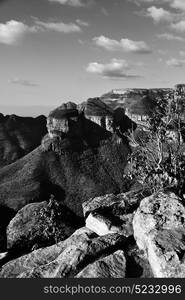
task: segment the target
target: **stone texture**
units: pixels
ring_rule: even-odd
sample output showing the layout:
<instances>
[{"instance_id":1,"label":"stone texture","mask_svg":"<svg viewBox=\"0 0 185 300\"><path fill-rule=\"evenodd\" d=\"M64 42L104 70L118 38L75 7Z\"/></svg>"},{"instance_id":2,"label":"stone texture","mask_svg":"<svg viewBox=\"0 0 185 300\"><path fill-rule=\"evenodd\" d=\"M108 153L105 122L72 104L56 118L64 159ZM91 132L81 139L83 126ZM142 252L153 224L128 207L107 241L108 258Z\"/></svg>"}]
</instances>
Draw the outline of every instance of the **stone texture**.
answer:
<instances>
[{"instance_id":1,"label":"stone texture","mask_svg":"<svg viewBox=\"0 0 185 300\"><path fill-rule=\"evenodd\" d=\"M29 254L9 262L2 267L0 274L0 278L14 278L18 277L25 278L37 277L42 278L53 278L74 277L84 268L90 263L99 258L117 250L124 246L126 239L123 235L119 234L107 235L103 237L97 237L93 232L86 228L82 228L77 231L68 239L53 246L37 250Z\"/></svg>"},{"instance_id":2,"label":"stone texture","mask_svg":"<svg viewBox=\"0 0 185 300\"><path fill-rule=\"evenodd\" d=\"M114 253L98 260L92 264L90 264L79 273L76 277L79 278L123 278L125 277L126 265L126 260L124 255L124 251L119 250Z\"/></svg>"},{"instance_id":3,"label":"stone texture","mask_svg":"<svg viewBox=\"0 0 185 300\"><path fill-rule=\"evenodd\" d=\"M17 249L31 249L33 246L40 247L56 243L55 242L54 234L49 236L45 235L44 232L48 223L48 222L45 218L41 217L42 208L43 209L47 208L47 202L46 201L39 203L33 203L26 206L19 210L15 217L12 219L7 228L7 248L10 249L16 248ZM71 212L64 206L60 204L59 209L60 216L60 220L57 224L57 230L60 230L60 241L64 240L72 234L79 226L76 216Z\"/></svg>"},{"instance_id":4,"label":"stone texture","mask_svg":"<svg viewBox=\"0 0 185 300\"><path fill-rule=\"evenodd\" d=\"M127 237L133 234L132 222L133 220L133 213L137 204L138 206L140 201L140 196L135 194L133 191L129 193L121 194L117 195L111 194L100 197L93 198L83 204L83 209L84 215L86 219L86 225L87 227L101 236L111 233L121 232Z\"/></svg>"},{"instance_id":5,"label":"stone texture","mask_svg":"<svg viewBox=\"0 0 185 300\"><path fill-rule=\"evenodd\" d=\"M160 193L157 195L153 195L144 199L141 203L139 208L136 213L133 220L134 236L140 249L144 250L146 257L147 257L155 277L177 277L175 278L185 277L185 263L184 259L185 249L185 209L176 195L171 193L163 194L165 193Z\"/></svg>"},{"instance_id":6,"label":"stone texture","mask_svg":"<svg viewBox=\"0 0 185 300\"><path fill-rule=\"evenodd\" d=\"M90 120L107 130L111 132L113 132L113 111L111 108L98 98L90 98L85 102L79 105L78 107L79 111L84 113L85 117Z\"/></svg>"},{"instance_id":7,"label":"stone texture","mask_svg":"<svg viewBox=\"0 0 185 300\"><path fill-rule=\"evenodd\" d=\"M47 127L49 135L52 138L56 136L61 136L62 134L66 134L69 133L70 129L69 122L70 118L72 120L78 118L78 112L76 104L71 102L67 102L69 103L63 103L62 105L51 112L50 113L47 119Z\"/></svg>"}]
</instances>

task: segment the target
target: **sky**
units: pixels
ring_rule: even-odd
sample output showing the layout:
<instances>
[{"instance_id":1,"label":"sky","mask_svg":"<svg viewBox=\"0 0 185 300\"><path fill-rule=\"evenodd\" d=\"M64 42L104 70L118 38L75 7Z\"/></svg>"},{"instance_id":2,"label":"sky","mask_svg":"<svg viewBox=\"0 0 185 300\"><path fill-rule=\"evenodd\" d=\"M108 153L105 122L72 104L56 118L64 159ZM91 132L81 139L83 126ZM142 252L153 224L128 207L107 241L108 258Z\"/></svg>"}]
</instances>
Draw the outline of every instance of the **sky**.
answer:
<instances>
[{"instance_id":1,"label":"sky","mask_svg":"<svg viewBox=\"0 0 185 300\"><path fill-rule=\"evenodd\" d=\"M11 107L20 106L57 106L64 102L71 101L79 103L90 97L97 97L115 88L136 88L171 87L178 83L185 81L185 0L0 0L0 106L7 106Z\"/></svg>"}]
</instances>

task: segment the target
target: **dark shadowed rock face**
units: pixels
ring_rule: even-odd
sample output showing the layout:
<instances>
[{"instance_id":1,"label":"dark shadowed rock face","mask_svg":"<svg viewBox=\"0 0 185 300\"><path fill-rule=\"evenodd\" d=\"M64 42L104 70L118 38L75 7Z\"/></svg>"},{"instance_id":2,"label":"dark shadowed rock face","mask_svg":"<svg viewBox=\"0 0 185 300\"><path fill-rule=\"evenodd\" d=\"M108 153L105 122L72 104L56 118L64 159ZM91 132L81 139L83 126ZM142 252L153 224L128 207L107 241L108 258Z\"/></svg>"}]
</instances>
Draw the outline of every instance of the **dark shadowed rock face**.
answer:
<instances>
[{"instance_id":1,"label":"dark shadowed rock face","mask_svg":"<svg viewBox=\"0 0 185 300\"><path fill-rule=\"evenodd\" d=\"M46 119L43 115L36 118L20 117L13 115L7 116L3 116L1 113L0 120L0 167L4 166L11 163L15 161L26 154L30 152L35 148L39 146L43 137L47 133L46 124Z\"/></svg>"},{"instance_id":2,"label":"dark shadowed rock face","mask_svg":"<svg viewBox=\"0 0 185 300\"><path fill-rule=\"evenodd\" d=\"M14 217L15 213L13 210L3 206L0 206L0 253L6 251L7 247L7 241L6 232L6 228L11 219Z\"/></svg>"},{"instance_id":3,"label":"dark shadowed rock face","mask_svg":"<svg viewBox=\"0 0 185 300\"><path fill-rule=\"evenodd\" d=\"M75 103L69 102L63 104L59 107L52 111L49 115L47 119L47 127L50 138L58 136L61 137L66 134L74 136L74 134L72 128L73 123L77 123L79 114L78 113L77 107ZM80 127L79 130L81 130Z\"/></svg>"},{"instance_id":4,"label":"dark shadowed rock face","mask_svg":"<svg viewBox=\"0 0 185 300\"><path fill-rule=\"evenodd\" d=\"M61 241L65 239L71 235L77 228L81 227L83 223L66 207L62 205L58 206L57 214L58 216L57 220L50 219L52 218L51 214L56 212L54 210L50 211L46 210L48 205L46 201L45 202L37 203L30 204L21 209L11 221L7 228L7 248L12 251L15 250L15 251L30 250L34 247L40 248L41 247L50 245L55 243L56 239L55 235L57 232L57 240ZM53 228L49 227L52 221L53 220ZM48 214L42 214L45 210Z\"/></svg>"},{"instance_id":5,"label":"dark shadowed rock face","mask_svg":"<svg viewBox=\"0 0 185 300\"><path fill-rule=\"evenodd\" d=\"M185 250L185 209L180 200L177 196L171 193L166 194L164 193L159 193L159 194L151 196L142 200L141 204L134 217L133 223L134 235L138 245L138 247L144 251L149 262L155 277L177 277L177 278L185 276L185 264L184 260Z\"/></svg>"},{"instance_id":6,"label":"dark shadowed rock face","mask_svg":"<svg viewBox=\"0 0 185 300\"><path fill-rule=\"evenodd\" d=\"M85 146L83 143L74 145L72 140L72 147L70 143L62 149L61 144L52 143L52 139L48 141L53 148L44 149L40 147L35 150L23 158L11 165L4 168L0 171L0 204L15 210L16 211L29 203L47 200L50 194L54 194L56 198L59 202L64 202L72 211L78 215L83 216L82 209L82 203L90 198L111 193L120 193L125 191L125 185L123 179L124 172L127 161L127 157L129 150L127 146L111 139L99 142L99 146L95 147L87 145L92 142L97 146L99 137L95 133L90 142L88 139Z\"/></svg>"}]
</instances>

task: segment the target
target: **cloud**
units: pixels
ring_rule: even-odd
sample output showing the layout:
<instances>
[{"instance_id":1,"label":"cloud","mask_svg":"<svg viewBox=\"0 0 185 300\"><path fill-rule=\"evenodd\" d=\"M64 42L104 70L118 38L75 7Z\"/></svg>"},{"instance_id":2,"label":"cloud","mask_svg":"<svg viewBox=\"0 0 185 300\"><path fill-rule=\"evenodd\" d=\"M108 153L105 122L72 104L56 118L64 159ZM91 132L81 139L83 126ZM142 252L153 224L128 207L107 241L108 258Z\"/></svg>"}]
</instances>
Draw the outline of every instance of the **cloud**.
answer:
<instances>
[{"instance_id":1,"label":"cloud","mask_svg":"<svg viewBox=\"0 0 185 300\"><path fill-rule=\"evenodd\" d=\"M109 64L104 64L96 62L89 63L89 64L86 69L87 72L91 73L96 74L104 78L115 79L127 79L132 78L132 79L141 77L140 75L132 74L128 73L130 67L127 61L119 59L112 59Z\"/></svg>"},{"instance_id":2,"label":"cloud","mask_svg":"<svg viewBox=\"0 0 185 300\"><path fill-rule=\"evenodd\" d=\"M183 0L170 0L172 1L169 0L168 2L171 2L171 7L185 11L185 1Z\"/></svg>"},{"instance_id":3,"label":"cloud","mask_svg":"<svg viewBox=\"0 0 185 300\"><path fill-rule=\"evenodd\" d=\"M131 52L143 54L147 54L152 52L148 45L143 41L135 41L125 38L124 38L119 41L108 38L102 35L102 36L97 37L93 38L93 42L98 46L103 48L109 51L118 51Z\"/></svg>"},{"instance_id":4,"label":"cloud","mask_svg":"<svg viewBox=\"0 0 185 300\"><path fill-rule=\"evenodd\" d=\"M88 6L94 1L90 0L47 0L50 2L54 2L58 3L62 5L65 5L75 7L83 7Z\"/></svg>"},{"instance_id":5,"label":"cloud","mask_svg":"<svg viewBox=\"0 0 185 300\"><path fill-rule=\"evenodd\" d=\"M167 59L166 64L171 67L176 67L180 68L184 66L185 66L185 60L173 58L172 58L168 60Z\"/></svg>"},{"instance_id":6,"label":"cloud","mask_svg":"<svg viewBox=\"0 0 185 300\"><path fill-rule=\"evenodd\" d=\"M81 32L81 30L80 26L74 23L70 23L56 22L45 22L37 20L35 21L38 26L38 30L47 30L59 32L68 33L77 32Z\"/></svg>"},{"instance_id":7,"label":"cloud","mask_svg":"<svg viewBox=\"0 0 185 300\"><path fill-rule=\"evenodd\" d=\"M174 15L170 12L162 8L158 8L154 6L150 7L147 10L146 16L151 17L155 23L164 22L164 21L169 22L173 21L174 17Z\"/></svg>"},{"instance_id":8,"label":"cloud","mask_svg":"<svg viewBox=\"0 0 185 300\"><path fill-rule=\"evenodd\" d=\"M185 56L185 51L181 51L179 52L180 56Z\"/></svg>"},{"instance_id":9,"label":"cloud","mask_svg":"<svg viewBox=\"0 0 185 300\"><path fill-rule=\"evenodd\" d=\"M21 22L15 20L11 20L7 22L3 24L4 23L0 23L0 43L7 44L5 45L10 45L17 44L18 41L21 40L26 33L35 31L35 29L34 27L30 27Z\"/></svg>"},{"instance_id":10,"label":"cloud","mask_svg":"<svg viewBox=\"0 0 185 300\"><path fill-rule=\"evenodd\" d=\"M78 25L88 27L89 25L89 23L81 20L79 19L77 19L76 22Z\"/></svg>"},{"instance_id":11,"label":"cloud","mask_svg":"<svg viewBox=\"0 0 185 300\"><path fill-rule=\"evenodd\" d=\"M171 28L179 32L184 33L185 31L185 20L182 20L176 23L172 24L171 23Z\"/></svg>"},{"instance_id":12,"label":"cloud","mask_svg":"<svg viewBox=\"0 0 185 300\"><path fill-rule=\"evenodd\" d=\"M177 9L178 10L185 11L185 1L183 0L128 0L131 2L135 3L140 6L142 3L151 4L158 4L160 5L165 4L169 4L171 8Z\"/></svg>"},{"instance_id":13,"label":"cloud","mask_svg":"<svg viewBox=\"0 0 185 300\"><path fill-rule=\"evenodd\" d=\"M158 34L157 36L158 38L170 41L175 41L184 42L185 40L185 38L184 38L180 36L168 33L164 33L162 34Z\"/></svg>"},{"instance_id":14,"label":"cloud","mask_svg":"<svg viewBox=\"0 0 185 300\"><path fill-rule=\"evenodd\" d=\"M88 23L84 22L80 20L76 20L76 23L53 22L44 22L39 20L33 17L34 21L34 26L29 26L21 22L14 20L7 21L6 23L0 23L0 43L8 45L15 45L28 33L35 33L41 31L53 31L63 33L81 32L82 31L81 27L84 26L88 26Z\"/></svg>"},{"instance_id":15,"label":"cloud","mask_svg":"<svg viewBox=\"0 0 185 300\"><path fill-rule=\"evenodd\" d=\"M11 84L19 85L27 87L38 87L39 85L38 83L28 80L24 79L16 78L12 79L8 82Z\"/></svg>"}]
</instances>

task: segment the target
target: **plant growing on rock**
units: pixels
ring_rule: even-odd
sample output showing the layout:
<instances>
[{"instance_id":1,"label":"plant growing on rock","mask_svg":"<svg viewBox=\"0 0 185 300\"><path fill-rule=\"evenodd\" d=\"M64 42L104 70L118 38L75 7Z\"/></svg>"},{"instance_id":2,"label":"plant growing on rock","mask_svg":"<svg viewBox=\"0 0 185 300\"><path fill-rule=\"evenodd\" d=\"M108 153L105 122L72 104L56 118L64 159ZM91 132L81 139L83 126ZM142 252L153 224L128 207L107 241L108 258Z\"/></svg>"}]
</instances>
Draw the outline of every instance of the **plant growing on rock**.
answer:
<instances>
[{"instance_id":1,"label":"plant growing on rock","mask_svg":"<svg viewBox=\"0 0 185 300\"><path fill-rule=\"evenodd\" d=\"M60 208L60 205L53 195L51 195L51 196L46 207L42 208L40 212L40 216L43 221L44 226L43 227L43 232L45 236L48 240L53 239L54 239L55 243L57 243L61 234L60 230L61 218L62 212Z\"/></svg>"},{"instance_id":2,"label":"plant growing on rock","mask_svg":"<svg viewBox=\"0 0 185 300\"><path fill-rule=\"evenodd\" d=\"M184 124L182 118L183 101L181 95L170 93L166 96L162 95L156 99L156 107L148 119L147 139L144 142L142 139L136 141L133 134L130 135L130 139L135 146L133 151L129 159L130 164L129 167L129 175L142 183L144 188L149 189L151 193L157 192L161 190L170 190L182 197L185 191L185 145L182 138L182 133L184 129Z\"/></svg>"}]
</instances>

